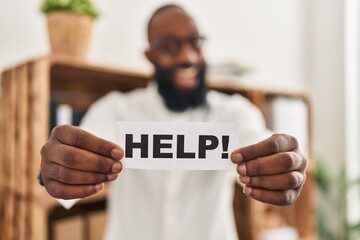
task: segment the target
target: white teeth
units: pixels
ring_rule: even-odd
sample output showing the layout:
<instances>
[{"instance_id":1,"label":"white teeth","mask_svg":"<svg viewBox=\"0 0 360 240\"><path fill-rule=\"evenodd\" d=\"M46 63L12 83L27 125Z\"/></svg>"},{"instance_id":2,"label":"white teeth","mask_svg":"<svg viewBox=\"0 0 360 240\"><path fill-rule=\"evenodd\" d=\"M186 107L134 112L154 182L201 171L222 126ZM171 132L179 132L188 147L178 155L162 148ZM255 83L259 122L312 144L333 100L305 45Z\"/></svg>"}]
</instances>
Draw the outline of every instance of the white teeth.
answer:
<instances>
[{"instance_id":1,"label":"white teeth","mask_svg":"<svg viewBox=\"0 0 360 240\"><path fill-rule=\"evenodd\" d=\"M198 69L194 67L191 67L187 68L181 68L177 69L176 74L177 76L181 78L185 78L189 79L190 78L194 78L196 77L198 73Z\"/></svg>"},{"instance_id":2,"label":"white teeth","mask_svg":"<svg viewBox=\"0 0 360 240\"><path fill-rule=\"evenodd\" d=\"M175 72L174 79L174 83L177 87L179 89L194 89L198 84L198 74L199 72L197 68L195 67L189 67L187 68L178 68Z\"/></svg>"}]
</instances>

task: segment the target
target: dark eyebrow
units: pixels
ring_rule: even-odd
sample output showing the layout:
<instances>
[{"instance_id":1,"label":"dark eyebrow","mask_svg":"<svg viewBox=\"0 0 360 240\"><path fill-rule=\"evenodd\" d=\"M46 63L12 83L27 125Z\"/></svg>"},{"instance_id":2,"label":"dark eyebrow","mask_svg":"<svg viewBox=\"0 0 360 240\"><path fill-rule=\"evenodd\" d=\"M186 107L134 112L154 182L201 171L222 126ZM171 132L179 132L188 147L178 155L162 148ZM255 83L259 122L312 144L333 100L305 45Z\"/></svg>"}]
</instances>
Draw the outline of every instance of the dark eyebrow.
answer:
<instances>
[{"instance_id":1,"label":"dark eyebrow","mask_svg":"<svg viewBox=\"0 0 360 240\"><path fill-rule=\"evenodd\" d=\"M171 39L178 38L178 37L172 34L165 34L161 36L157 39Z\"/></svg>"},{"instance_id":2,"label":"dark eyebrow","mask_svg":"<svg viewBox=\"0 0 360 240\"><path fill-rule=\"evenodd\" d=\"M150 42L150 45L163 40L166 39L176 39L176 36L175 36L171 34L166 34L164 35L159 37Z\"/></svg>"},{"instance_id":3,"label":"dark eyebrow","mask_svg":"<svg viewBox=\"0 0 360 240\"><path fill-rule=\"evenodd\" d=\"M175 35L171 33L165 33L164 35L159 37L158 39L175 39L179 38L183 39L183 37L180 37ZM190 35L184 38L186 38L197 37L202 36L198 33L194 32L195 33L189 34Z\"/></svg>"}]
</instances>

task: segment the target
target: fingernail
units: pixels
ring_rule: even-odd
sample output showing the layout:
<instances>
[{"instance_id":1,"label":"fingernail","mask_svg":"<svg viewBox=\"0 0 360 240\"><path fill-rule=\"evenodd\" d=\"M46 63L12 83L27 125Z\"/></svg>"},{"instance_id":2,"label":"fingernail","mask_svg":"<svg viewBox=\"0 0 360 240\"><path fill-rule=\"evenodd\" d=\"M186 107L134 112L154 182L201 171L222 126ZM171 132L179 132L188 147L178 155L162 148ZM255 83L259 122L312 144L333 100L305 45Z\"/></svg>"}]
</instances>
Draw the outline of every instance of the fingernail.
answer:
<instances>
[{"instance_id":1,"label":"fingernail","mask_svg":"<svg viewBox=\"0 0 360 240\"><path fill-rule=\"evenodd\" d=\"M115 161L112 166L112 172L115 173L119 173L121 171L122 167L121 163L119 161Z\"/></svg>"},{"instance_id":2,"label":"fingernail","mask_svg":"<svg viewBox=\"0 0 360 240\"><path fill-rule=\"evenodd\" d=\"M250 195L252 191L252 187L250 187L246 185L245 185L243 189L243 193L247 195Z\"/></svg>"},{"instance_id":3,"label":"fingernail","mask_svg":"<svg viewBox=\"0 0 360 240\"><path fill-rule=\"evenodd\" d=\"M103 185L105 184L101 183L100 184L96 184L95 186L96 192L97 192L103 189Z\"/></svg>"},{"instance_id":4,"label":"fingernail","mask_svg":"<svg viewBox=\"0 0 360 240\"><path fill-rule=\"evenodd\" d=\"M118 174L107 174L107 177L108 181L111 181L115 180L118 176Z\"/></svg>"},{"instance_id":5,"label":"fingernail","mask_svg":"<svg viewBox=\"0 0 360 240\"><path fill-rule=\"evenodd\" d=\"M240 163L243 159L243 157L241 153L237 153L236 155L235 153L234 159L235 163Z\"/></svg>"},{"instance_id":6,"label":"fingernail","mask_svg":"<svg viewBox=\"0 0 360 240\"><path fill-rule=\"evenodd\" d=\"M246 176L247 174L247 172L245 164L241 164L240 166L239 164L237 169L239 174L243 176Z\"/></svg>"},{"instance_id":7,"label":"fingernail","mask_svg":"<svg viewBox=\"0 0 360 240\"><path fill-rule=\"evenodd\" d=\"M240 181L245 184L249 183L250 181L250 177L248 176L240 176Z\"/></svg>"},{"instance_id":8,"label":"fingernail","mask_svg":"<svg viewBox=\"0 0 360 240\"><path fill-rule=\"evenodd\" d=\"M122 158L123 154L124 153L120 150L115 148L111 150L111 157L116 160L120 160Z\"/></svg>"}]
</instances>

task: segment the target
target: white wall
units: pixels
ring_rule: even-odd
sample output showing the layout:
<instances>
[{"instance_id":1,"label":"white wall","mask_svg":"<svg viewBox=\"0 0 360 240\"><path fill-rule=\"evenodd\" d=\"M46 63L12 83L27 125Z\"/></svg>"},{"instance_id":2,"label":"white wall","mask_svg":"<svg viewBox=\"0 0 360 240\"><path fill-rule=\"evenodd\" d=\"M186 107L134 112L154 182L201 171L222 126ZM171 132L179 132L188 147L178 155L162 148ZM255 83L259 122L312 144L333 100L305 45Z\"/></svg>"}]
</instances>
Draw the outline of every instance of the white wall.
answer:
<instances>
[{"instance_id":1,"label":"white wall","mask_svg":"<svg viewBox=\"0 0 360 240\"><path fill-rule=\"evenodd\" d=\"M48 45L44 30L46 26L42 16L39 12L39 1L30 0L26 1L20 0L0 0L0 71L6 67L34 57L43 56L48 50Z\"/></svg>"},{"instance_id":2,"label":"white wall","mask_svg":"<svg viewBox=\"0 0 360 240\"><path fill-rule=\"evenodd\" d=\"M345 61L345 101L346 105L345 112L346 129L345 150L346 151L347 175L348 181L353 181L356 179L360 178L360 151L359 147L360 143L360 82L359 83L360 75L360 2L357 0L345 0L345 11L346 15L344 25L345 23L345 47L344 51ZM360 205L358 204L360 201L360 188L357 186L350 186L347 196L348 202L348 221L353 224L360 223Z\"/></svg>"},{"instance_id":3,"label":"white wall","mask_svg":"<svg viewBox=\"0 0 360 240\"><path fill-rule=\"evenodd\" d=\"M306 37L307 49L306 67L307 71L306 84L310 90L313 101L313 120L314 126L313 130L314 138L315 155L324 159L334 166L338 163L345 160L344 143L345 139L344 114L344 55L343 18L343 0L307 0L307 29L308 33Z\"/></svg>"},{"instance_id":4,"label":"white wall","mask_svg":"<svg viewBox=\"0 0 360 240\"><path fill-rule=\"evenodd\" d=\"M208 38L205 51L210 64L215 64L227 61L233 61L255 68L255 73L247 80L269 85L295 87L302 87L304 79L304 55L303 0L274 0L270 1L256 0L226 0L222 1L204 0L193 1L189 0L179 0L173 2L178 2L184 6L194 15L202 30ZM141 54L146 46L145 28L148 17L153 10L166 1L159 0L105 1L96 0L95 2L102 12L101 18L96 23L93 40L90 51L90 59L96 62L117 66L148 71L152 69ZM0 51L0 69L31 57L45 54L48 50L45 19L38 9L40 0L0 0L0 34L1 38Z\"/></svg>"}]
</instances>

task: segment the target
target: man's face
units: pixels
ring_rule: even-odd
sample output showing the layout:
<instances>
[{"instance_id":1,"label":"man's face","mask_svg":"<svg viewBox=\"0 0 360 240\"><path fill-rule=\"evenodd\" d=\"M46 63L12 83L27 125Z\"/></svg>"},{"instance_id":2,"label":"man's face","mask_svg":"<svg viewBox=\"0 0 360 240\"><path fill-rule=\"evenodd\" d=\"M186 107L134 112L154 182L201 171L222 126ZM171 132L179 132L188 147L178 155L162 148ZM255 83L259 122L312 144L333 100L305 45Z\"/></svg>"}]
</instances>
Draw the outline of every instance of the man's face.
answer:
<instances>
[{"instance_id":1,"label":"man's face","mask_svg":"<svg viewBox=\"0 0 360 240\"><path fill-rule=\"evenodd\" d=\"M155 77L158 82L159 92L164 98L167 106L172 110L181 111L186 109L187 107L200 105L204 103L206 90L205 83L205 76L206 66L201 49L202 39L192 18L186 14L183 10L176 8L169 8L157 14L153 19L149 27L149 37L150 49L147 50L146 54L148 58L153 64L155 68Z\"/></svg>"}]
</instances>

